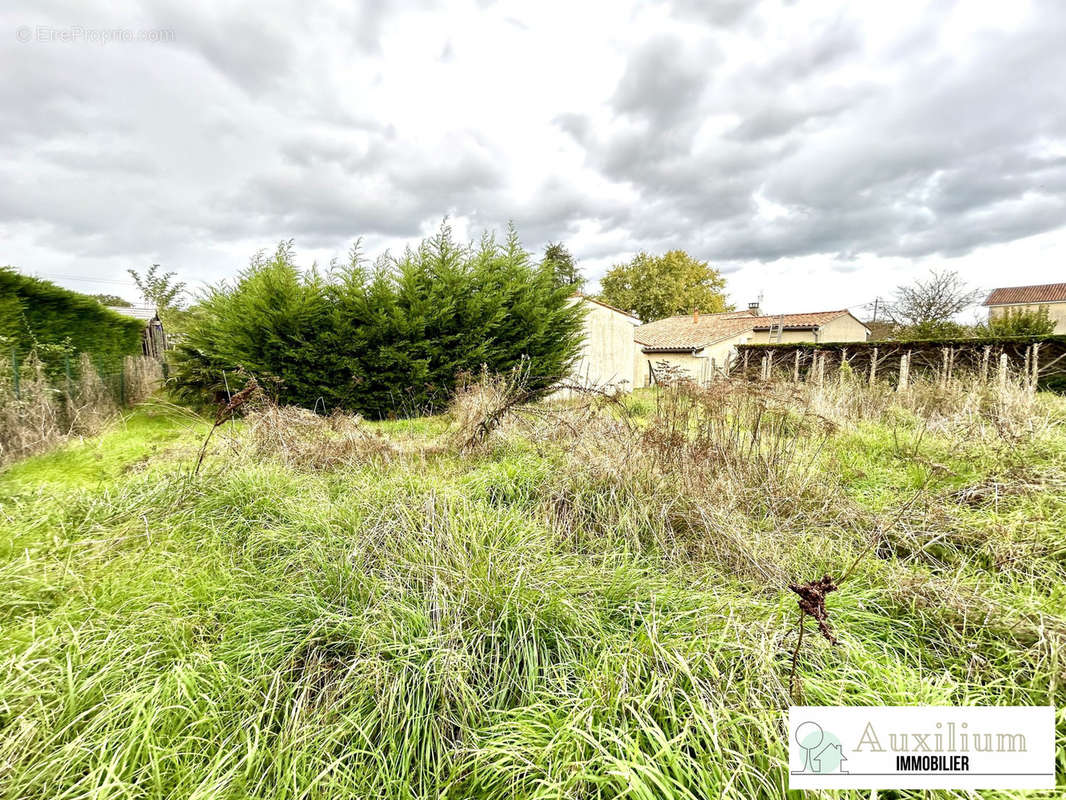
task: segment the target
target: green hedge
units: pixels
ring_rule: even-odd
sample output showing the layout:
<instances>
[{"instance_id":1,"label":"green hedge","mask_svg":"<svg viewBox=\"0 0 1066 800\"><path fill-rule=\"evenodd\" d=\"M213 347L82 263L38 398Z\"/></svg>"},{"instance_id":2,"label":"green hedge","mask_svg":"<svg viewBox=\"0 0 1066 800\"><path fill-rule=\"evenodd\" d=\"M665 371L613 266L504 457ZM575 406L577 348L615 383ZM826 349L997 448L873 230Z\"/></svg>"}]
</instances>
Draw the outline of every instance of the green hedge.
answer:
<instances>
[{"instance_id":1,"label":"green hedge","mask_svg":"<svg viewBox=\"0 0 1066 800\"><path fill-rule=\"evenodd\" d=\"M62 346L70 353L88 353L99 370L106 373L120 370L123 357L140 353L144 323L109 310L92 298L57 286L52 283L20 274L10 267L1 267L0 272L0 345L5 352L0 354L9 357L12 348L22 355L35 348L47 363L49 353Z\"/></svg>"},{"instance_id":2,"label":"green hedge","mask_svg":"<svg viewBox=\"0 0 1066 800\"><path fill-rule=\"evenodd\" d=\"M881 339L862 342L754 342L738 345L738 350L749 349L753 351L759 349L794 349L835 350L848 349L849 351L894 348L909 350L919 350L929 348L954 347L973 347L1015 345L1019 344L1048 343L1066 344L1066 334L1047 334L1035 336L989 336L907 340Z\"/></svg>"},{"instance_id":3,"label":"green hedge","mask_svg":"<svg viewBox=\"0 0 1066 800\"><path fill-rule=\"evenodd\" d=\"M446 406L464 373L478 374L482 368L501 374L522 366L532 391L544 392L567 373L581 351L584 308L570 301L571 287L557 285L551 265L540 265L523 249L513 228L502 243L487 235L475 247L456 242L446 224L438 233L394 259L381 259L371 268L355 251L347 267L337 264L327 271L301 270L294 262L292 242L282 242L271 259L259 254L235 282L212 288L203 295L174 354L175 387L191 400L224 397L223 374L240 368L257 377L279 402L321 410L345 409L372 418L436 413Z\"/></svg>"}]
</instances>

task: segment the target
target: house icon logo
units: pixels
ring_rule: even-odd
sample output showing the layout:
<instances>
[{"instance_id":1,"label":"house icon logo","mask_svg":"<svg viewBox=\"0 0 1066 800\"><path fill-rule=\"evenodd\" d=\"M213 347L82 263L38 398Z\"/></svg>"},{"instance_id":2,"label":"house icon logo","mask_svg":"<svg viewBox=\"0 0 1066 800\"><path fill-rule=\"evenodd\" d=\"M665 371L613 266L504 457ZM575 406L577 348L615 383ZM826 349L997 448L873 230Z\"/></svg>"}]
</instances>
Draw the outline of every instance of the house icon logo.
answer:
<instances>
[{"instance_id":1,"label":"house icon logo","mask_svg":"<svg viewBox=\"0 0 1066 800\"><path fill-rule=\"evenodd\" d=\"M811 774L849 774L844 767L846 760L840 740L833 733L823 730L819 724L812 721L804 721L797 726L794 734L795 740L802 752L803 762L800 772Z\"/></svg>"}]
</instances>

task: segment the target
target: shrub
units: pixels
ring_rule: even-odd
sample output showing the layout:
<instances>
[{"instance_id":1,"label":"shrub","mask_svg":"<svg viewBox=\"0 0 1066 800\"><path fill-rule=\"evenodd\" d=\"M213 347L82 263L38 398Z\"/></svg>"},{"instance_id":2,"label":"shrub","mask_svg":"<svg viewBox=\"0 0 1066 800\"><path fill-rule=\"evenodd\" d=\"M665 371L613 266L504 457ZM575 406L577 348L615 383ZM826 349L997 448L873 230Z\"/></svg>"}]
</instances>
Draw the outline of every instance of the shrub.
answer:
<instances>
[{"instance_id":1,"label":"shrub","mask_svg":"<svg viewBox=\"0 0 1066 800\"><path fill-rule=\"evenodd\" d=\"M1008 308L1001 314L990 318L987 325L987 332L994 336L1044 336L1053 334L1055 330L1055 323L1050 319L1048 306L1041 306L1035 309L1019 308L1014 309ZM979 335L984 332L984 328L978 328Z\"/></svg>"},{"instance_id":2,"label":"shrub","mask_svg":"<svg viewBox=\"0 0 1066 800\"><path fill-rule=\"evenodd\" d=\"M356 247L347 266L303 272L295 265L292 241L282 243L270 259L258 254L233 286L215 286L202 298L177 353L176 377L183 392L198 397L223 390L223 372L240 368L256 376L278 402L318 410L343 408L375 419L391 415L409 416L443 408L455 391L460 373L507 372L524 363L532 396L540 396L570 368L580 347L581 309L567 302L569 288L556 286L550 266L537 267L511 228L503 245L487 234L476 248L455 244L447 224L438 233L396 259L384 257L369 268Z\"/></svg>"}]
</instances>

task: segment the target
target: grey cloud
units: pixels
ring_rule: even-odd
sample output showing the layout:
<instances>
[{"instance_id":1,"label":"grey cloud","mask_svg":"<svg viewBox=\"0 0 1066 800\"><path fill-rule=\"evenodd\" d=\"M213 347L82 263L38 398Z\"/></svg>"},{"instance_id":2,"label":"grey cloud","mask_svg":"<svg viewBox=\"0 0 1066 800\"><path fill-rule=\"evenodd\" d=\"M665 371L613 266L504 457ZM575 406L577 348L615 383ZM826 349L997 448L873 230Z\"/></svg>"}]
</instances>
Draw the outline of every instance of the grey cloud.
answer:
<instances>
[{"instance_id":1,"label":"grey cloud","mask_svg":"<svg viewBox=\"0 0 1066 800\"><path fill-rule=\"evenodd\" d=\"M274 86L291 68L294 48L299 43L293 39L291 27L270 20L278 18L270 13L270 5L258 2L235 6L212 5L198 8L181 0L151 0L146 9L154 27L175 31L174 46L187 50L201 57L222 75L246 91L258 93Z\"/></svg>"},{"instance_id":2,"label":"grey cloud","mask_svg":"<svg viewBox=\"0 0 1066 800\"><path fill-rule=\"evenodd\" d=\"M661 127L669 125L688 116L696 105L711 77L711 66L718 58L718 53L709 47L699 52L694 52L676 36L664 35L652 39L641 46L629 59L612 100L612 106L616 111Z\"/></svg>"},{"instance_id":3,"label":"grey cloud","mask_svg":"<svg viewBox=\"0 0 1066 800\"><path fill-rule=\"evenodd\" d=\"M178 40L168 46L95 48L0 45L0 225L38 230L43 247L116 259L150 252L196 254L250 239L267 242L294 235L303 247L341 248L354 236L413 238L447 212L495 229L513 219L528 246L573 235L589 221L604 233L585 255L605 259L635 250L680 247L722 263L818 254L841 257L961 255L975 248L1064 227L1066 218L1066 5L1038 0L1036 15L1018 29L985 32L964 47L948 46L942 30L952 4L937 4L896 41L871 51L858 16L832 17L797 29L787 44L761 35L781 3L675 0L661 28L678 35L631 30L613 90L529 120L530 134L559 139L561 131L585 151L583 169L571 171L569 147L557 163L515 164L515 142L479 130L477 121L426 119L416 131L388 118L372 91L372 77L390 72L381 43L416 20L400 18L433 5L421 0L309 8L294 16L268 4L218 10L165 0L146 0L119 13L103 2L81 6L85 22L174 28ZM0 23L72 22L67 4L5 6ZM534 28L496 20L508 36L537 35ZM466 52L457 47L447 75L461 75ZM448 39L443 27L430 42L430 59ZM718 47L734 35L742 48ZM318 52L319 35L335 49ZM345 67L331 72L331 57Z\"/></svg>"},{"instance_id":4,"label":"grey cloud","mask_svg":"<svg viewBox=\"0 0 1066 800\"><path fill-rule=\"evenodd\" d=\"M748 17L759 4L754 0L674 0L672 6L674 13L682 19L702 21L717 26L732 26Z\"/></svg>"},{"instance_id":5,"label":"grey cloud","mask_svg":"<svg viewBox=\"0 0 1066 800\"><path fill-rule=\"evenodd\" d=\"M477 226L489 229L498 229L511 220L515 223L526 244L536 247L552 240L557 240L576 229L581 222L592 221L609 228L619 224L628 217L628 208L624 202L614 197L591 197L570 182L557 177L544 179L531 193L515 197L501 194L493 196L493 204L480 206L471 216Z\"/></svg>"},{"instance_id":6,"label":"grey cloud","mask_svg":"<svg viewBox=\"0 0 1066 800\"><path fill-rule=\"evenodd\" d=\"M863 41L857 23L838 17L806 30L796 39L797 43L778 57L767 60L765 64L757 64L753 70L753 74L765 76L769 82L776 83L783 77L791 81L797 81L838 65L849 56L859 53L862 49Z\"/></svg>"},{"instance_id":7,"label":"grey cloud","mask_svg":"<svg viewBox=\"0 0 1066 800\"><path fill-rule=\"evenodd\" d=\"M569 135L580 144L587 145L592 128L592 123L586 115L574 112L567 112L556 116L552 121L558 128Z\"/></svg>"},{"instance_id":8,"label":"grey cloud","mask_svg":"<svg viewBox=\"0 0 1066 800\"><path fill-rule=\"evenodd\" d=\"M505 183L496 154L473 134L457 134L444 139L438 151L448 154L443 159L384 134L371 134L364 143L320 136L288 142L282 150L287 155L283 166L253 177L224 201L224 206L249 210L254 221L249 232L256 234L283 231L300 232L314 242L331 242L358 235L409 236L417 232L421 223L448 213L465 213L483 205L491 206L493 193Z\"/></svg>"},{"instance_id":9,"label":"grey cloud","mask_svg":"<svg viewBox=\"0 0 1066 800\"><path fill-rule=\"evenodd\" d=\"M942 53L901 66L902 75L894 85L854 85L832 90L820 76L845 63L862 48L862 37L848 20L831 20L790 51L737 73L705 100L672 104L656 99L656 82L633 77L676 62L675 48L660 43L633 58L616 92L616 118L593 135L585 118L566 117L556 123L586 147L589 164L610 178L636 187L642 198L625 223L636 238L685 242L713 259L762 260L819 253L847 256L863 253L917 257L938 253L957 256L982 245L1007 241L1064 226L1066 159L1039 153L1047 141L1066 141L1066 93L1063 82L1034 76L1066 75L1066 57L1060 43L1066 39L1066 10L1049 11L1034 27L1015 33L986 34L978 59L961 62ZM723 137L701 144L691 135L706 114L741 111L741 121ZM786 214L774 218L760 217L757 195L781 207ZM645 127L631 120L635 109L667 125Z\"/></svg>"},{"instance_id":10,"label":"grey cloud","mask_svg":"<svg viewBox=\"0 0 1066 800\"><path fill-rule=\"evenodd\" d=\"M783 104L759 108L752 113L745 115L742 121L726 135L731 139L755 141L780 137L802 127L812 127L826 118L830 118L840 113L844 109L843 104L829 107L802 107L790 106Z\"/></svg>"}]
</instances>

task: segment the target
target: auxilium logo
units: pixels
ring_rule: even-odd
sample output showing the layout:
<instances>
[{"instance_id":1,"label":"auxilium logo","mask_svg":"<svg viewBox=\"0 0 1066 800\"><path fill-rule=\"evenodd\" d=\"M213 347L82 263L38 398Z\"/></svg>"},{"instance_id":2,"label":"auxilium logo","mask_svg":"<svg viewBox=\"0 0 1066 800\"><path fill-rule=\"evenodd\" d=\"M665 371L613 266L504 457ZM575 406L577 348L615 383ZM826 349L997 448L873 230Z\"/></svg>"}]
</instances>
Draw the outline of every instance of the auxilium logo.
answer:
<instances>
[{"instance_id":1,"label":"auxilium logo","mask_svg":"<svg viewBox=\"0 0 1066 800\"><path fill-rule=\"evenodd\" d=\"M790 789L1054 789L1054 707L829 707L799 706L789 709Z\"/></svg>"}]
</instances>

